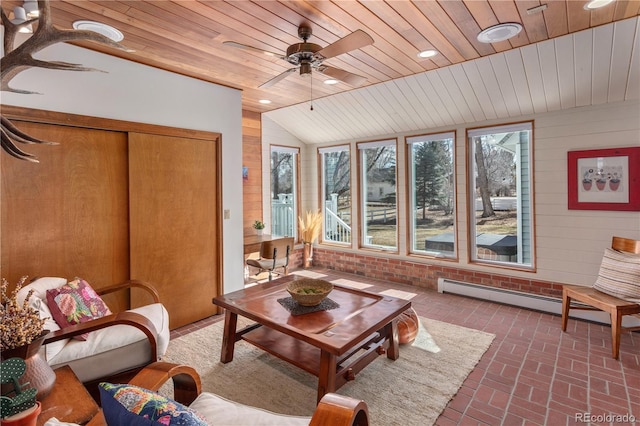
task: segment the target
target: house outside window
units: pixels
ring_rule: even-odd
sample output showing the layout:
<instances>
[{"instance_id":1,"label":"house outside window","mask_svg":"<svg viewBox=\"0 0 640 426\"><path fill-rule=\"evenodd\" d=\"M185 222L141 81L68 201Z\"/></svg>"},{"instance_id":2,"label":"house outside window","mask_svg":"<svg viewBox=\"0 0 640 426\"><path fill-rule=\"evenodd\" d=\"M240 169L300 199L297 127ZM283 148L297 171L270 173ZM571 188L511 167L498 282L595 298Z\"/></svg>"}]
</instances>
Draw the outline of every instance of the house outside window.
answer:
<instances>
[{"instance_id":1,"label":"house outside window","mask_svg":"<svg viewBox=\"0 0 640 426\"><path fill-rule=\"evenodd\" d=\"M439 257L456 257L455 238L455 185L454 150L455 132L421 135L406 138L409 170L409 195L410 253L428 255Z\"/></svg>"},{"instance_id":2,"label":"house outside window","mask_svg":"<svg viewBox=\"0 0 640 426\"><path fill-rule=\"evenodd\" d=\"M297 220L298 202L297 197L299 149L287 147L271 146L271 235L276 236L297 236Z\"/></svg>"},{"instance_id":3,"label":"house outside window","mask_svg":"<svg viewBox=\"0 0 640 426\"><path fill-rule=\"evenodd\" d=\"M321 168L321 185L322 207L324 221L322 241L340 244L350 244L352 240L351 217L351 175L350 150L348 145L320 148L319 153Z\"/></svg>"},{"instance_id":4,"label":"house outside window","mask_svg":"<svg viewBox=\"0 0 640 426\"><path fill-rule=\"evenodd\" d=\"M469 159L469 181L470 205L469 231L471 260L484 263L492 263L529 269L534 267L533 193L533 148L532 121L501 126L473 129L467 130Z\"/></svg>"},{"instance_id":5,"label":"house outside window","mask_svg":"<svg viewBox=\"0 0 640 426\"><path fill-rule=\"evenodd\" d=\"M361 214L360 219L362 224L361 229L360 242L362 246L387 250L396 250L398 238L397 231L397 205L396 196L397 192L396 161L396 139L362 143L358 143L360 181L362 198L360 208Z\"/></svg>"}]
</instances>

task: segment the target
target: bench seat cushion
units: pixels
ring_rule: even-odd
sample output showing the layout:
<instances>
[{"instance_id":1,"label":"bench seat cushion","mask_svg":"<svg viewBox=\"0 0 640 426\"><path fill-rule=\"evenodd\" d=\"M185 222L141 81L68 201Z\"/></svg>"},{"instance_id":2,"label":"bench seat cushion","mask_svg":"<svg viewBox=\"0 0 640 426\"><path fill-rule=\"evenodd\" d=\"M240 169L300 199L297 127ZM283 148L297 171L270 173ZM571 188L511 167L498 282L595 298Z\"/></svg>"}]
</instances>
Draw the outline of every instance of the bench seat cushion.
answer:
<instances>
[{"instance_id":1,"label":"bench seat cushion","mask_svg":"<svg viewBox=\"0 0 640 426\"><path fill-rule=\"evenodd\" d=\"M194 410L206 418L209 424L215 425L236 426L244 426L248 425L257 426L308 426L312 417L294 416L279 414L266 410L234 402L212 393L202 392L189 407Z\"/></svg>"},{"instance_id":2,"label":"bench seat cushion","mask_svg":"<svg viewBox=\"0 0 640 426\"><path fill-rule=\"evenodd\" d=\"M125 371L137 366L142 366L148 363L150 355L150 348L145 334L137 328L125 325L116 325L89 333L86 341L80 341L72 339L52 358L47 361L54 369L66 365L70 366L80 381L84 382ZM169 343L170 334L168 313L163 305L159 302L130 310L130 312L137 312L151 320L157 330L157 350L160 355L165 353Z\"/></svg>"}]
</instances>

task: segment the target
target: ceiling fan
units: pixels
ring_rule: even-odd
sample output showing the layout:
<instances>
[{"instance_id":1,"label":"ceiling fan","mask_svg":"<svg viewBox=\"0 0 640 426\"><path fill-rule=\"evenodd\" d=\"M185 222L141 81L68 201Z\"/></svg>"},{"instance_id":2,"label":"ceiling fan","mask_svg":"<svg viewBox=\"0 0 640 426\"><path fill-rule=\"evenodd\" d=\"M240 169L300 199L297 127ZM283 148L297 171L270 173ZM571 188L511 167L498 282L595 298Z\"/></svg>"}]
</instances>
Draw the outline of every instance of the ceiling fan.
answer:
<instances>
[{"instance_id":1,"label":"ceiling fan","mask_svg":"<svg viewBox=\"0 0 640 426\"><path fill-rule=\"evenodd\" d=\"M222 44L234 47L258 52L283 59L296 67L289 69L260 85L259 88L266 88L274 85L298 69L301 76L310 76L313 70L353 86L359 86L365 82L366 78L341 69L322 64L324 60L373 44L373 39L365 31L357 30L329 45L324 48L316 44L306 41L312 36L312 29L303 23L298 29L298 36L303 43L295 43L288 47L285 56L279 54L231 41L226 41Z\"/></svg>"}]
</instances>

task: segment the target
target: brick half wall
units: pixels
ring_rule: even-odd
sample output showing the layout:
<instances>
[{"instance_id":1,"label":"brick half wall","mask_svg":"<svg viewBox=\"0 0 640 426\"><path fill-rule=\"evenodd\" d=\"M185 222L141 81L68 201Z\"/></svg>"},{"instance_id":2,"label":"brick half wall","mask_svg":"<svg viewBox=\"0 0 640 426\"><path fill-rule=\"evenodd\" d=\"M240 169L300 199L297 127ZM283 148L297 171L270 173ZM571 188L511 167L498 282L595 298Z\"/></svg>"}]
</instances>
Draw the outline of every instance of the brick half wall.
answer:
<instances>
[{"instance_id":1,"label":"brick half wall","mask_svg":"<svg viewBox=\"0 0 640 426\"><path fill-rule=\"evenodd\" d=\"M402 284L437 290L438 278L443 278L461 282L517 291L551 297L561 298L562 292L562 283L536 280L510 276L504 273L491 273L453 266L430 264L426 260L422 262L408 260L379 257L368 254L338 251L315 246L313 253L313 266L319 267ZM294 265L302 267L302 249L295 251L296 256L290 260Z\"/></svg>"}]
</instances>

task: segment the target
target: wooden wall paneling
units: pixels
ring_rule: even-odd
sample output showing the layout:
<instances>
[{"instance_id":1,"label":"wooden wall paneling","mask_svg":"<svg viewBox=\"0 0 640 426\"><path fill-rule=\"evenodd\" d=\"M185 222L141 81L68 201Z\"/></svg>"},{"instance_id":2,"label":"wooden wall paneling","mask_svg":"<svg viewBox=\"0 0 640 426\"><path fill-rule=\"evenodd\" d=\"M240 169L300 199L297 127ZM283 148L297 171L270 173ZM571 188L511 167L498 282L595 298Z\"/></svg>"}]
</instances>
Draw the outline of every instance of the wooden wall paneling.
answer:
<instances>
[{"instance_id":1,"label":"wooden wall paneling","mask_svg":"<svg viewBox=\"0 0 640 426\"><path fill-rule=\"evenodd\" d=\"M127 133L48 124L14 121L17 126L32 136L59 142L58 146L29 145L29 151L38 156L40 163L20 161L7 155L0 155L2 172L1 207L2 212L1 259L1 273L13 286L22 275L38 276L83 277L97 289L129 278L128 191L127 174ZM128 299L124 294L120 298Z\"/></svg>"},{"instance_id":2,"label":"wooden wall paneling","mask_svg":"<svg viewBox=\"0 0 640 426\"><path fill-rule=\"evenodd\" d=\"M243 130L243 166L248 168L248 180L243 181L243 229L245 235L249 235L255 232L252 227L255 220L259 219L263 220L262 203L262 154L261 131L261 114L244 110L242 122Z\"/></svg>"},{"instance_id":3,"label":"wooden wall paneling","mask_svg":"<svg viewBox=\"0 0 640 426\"><path fill-rule=\"evenodd\" d=\"M219 292L221 286L222 268L218 243L220 231L220 140L204 140L135 133L129 133L130 230L131 262L131 278L153 282L157 287L162 301L170 314L170 328L175 328L217 313L217 308L210 302ZM132 304L136 304L136 296L132 293Z\"/></svg>"}]
</instances>

